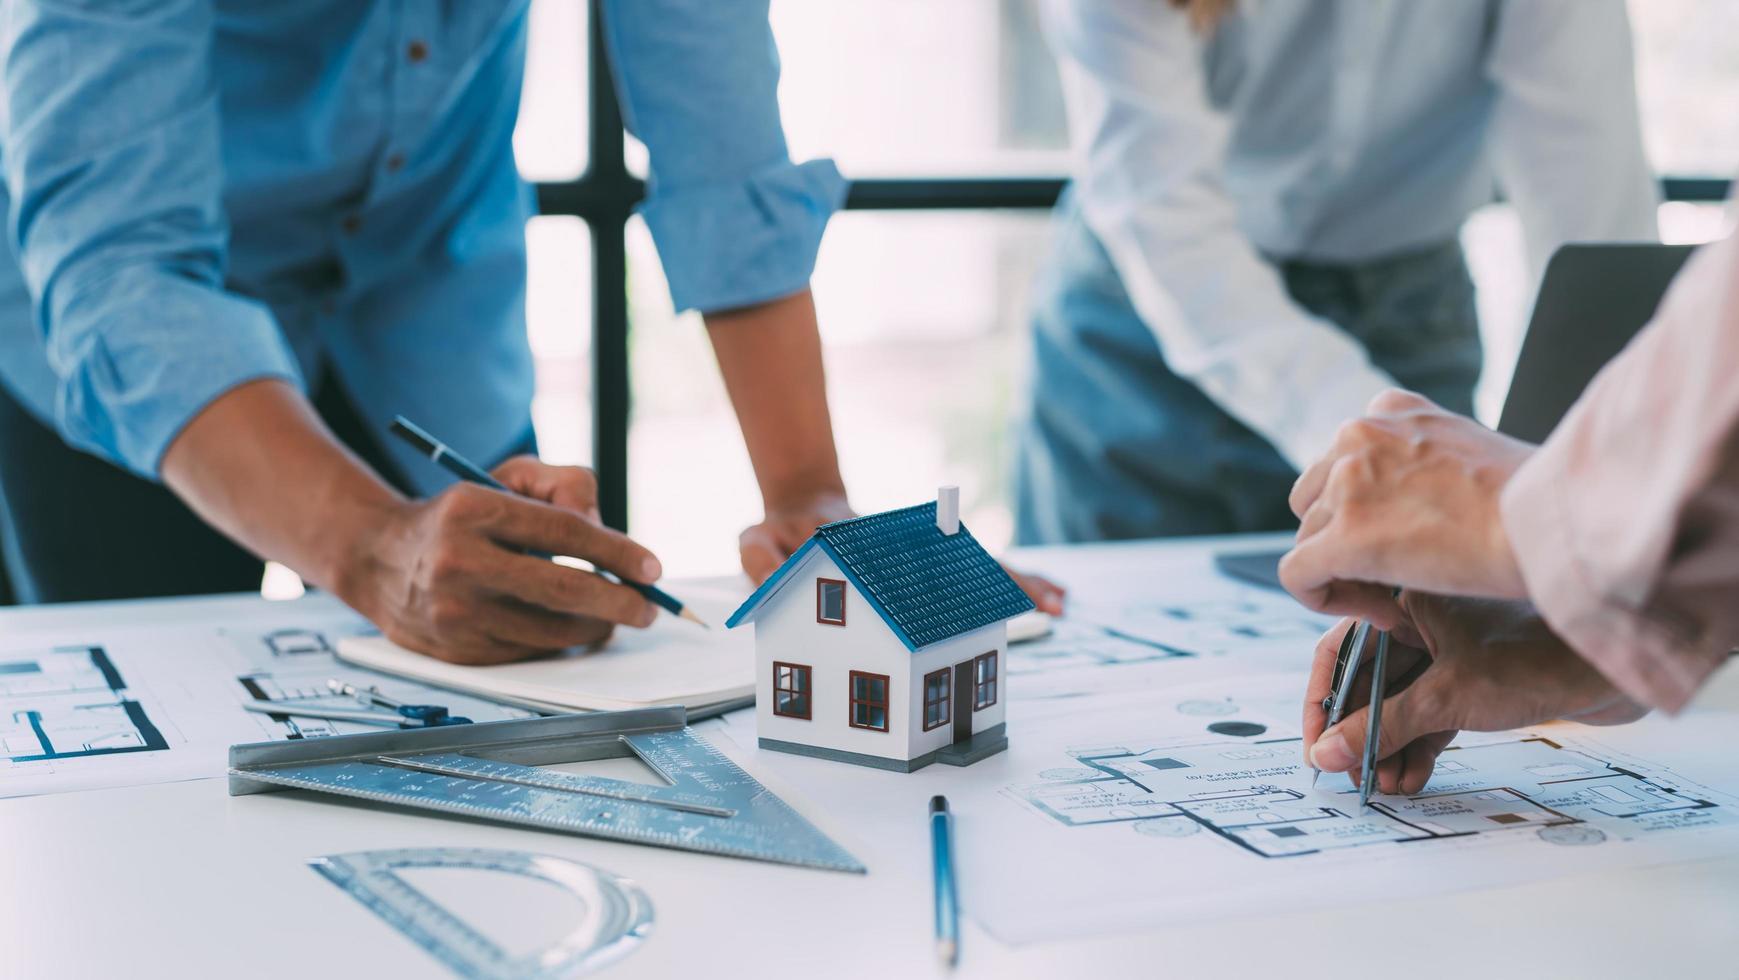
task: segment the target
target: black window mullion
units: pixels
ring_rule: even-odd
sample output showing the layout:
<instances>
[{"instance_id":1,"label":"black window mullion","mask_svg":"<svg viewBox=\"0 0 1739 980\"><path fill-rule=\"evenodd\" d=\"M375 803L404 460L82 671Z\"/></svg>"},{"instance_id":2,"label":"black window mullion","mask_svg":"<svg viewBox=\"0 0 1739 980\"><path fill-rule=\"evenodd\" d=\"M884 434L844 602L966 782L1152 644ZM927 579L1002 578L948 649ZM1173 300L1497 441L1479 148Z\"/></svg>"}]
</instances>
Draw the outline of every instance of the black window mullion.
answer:
<instances>
[{"instance_id":1,"label":"black window mullion","mask_svg":"<svg viewBox=\"0 0 1739 980\"><path fill-rule=\"evenodd\" d=\"M593 2L589 14L588 169L581 179L577 204L589 204L586 215L592 243L593 305L593 465L597 472L600 514L606 525L625 531L628 520L628 438L631 414L631 398L625 224L643 190L627 168L624 153L625 136L601 24L601 4Z\"/></svg>"}]
</instances>

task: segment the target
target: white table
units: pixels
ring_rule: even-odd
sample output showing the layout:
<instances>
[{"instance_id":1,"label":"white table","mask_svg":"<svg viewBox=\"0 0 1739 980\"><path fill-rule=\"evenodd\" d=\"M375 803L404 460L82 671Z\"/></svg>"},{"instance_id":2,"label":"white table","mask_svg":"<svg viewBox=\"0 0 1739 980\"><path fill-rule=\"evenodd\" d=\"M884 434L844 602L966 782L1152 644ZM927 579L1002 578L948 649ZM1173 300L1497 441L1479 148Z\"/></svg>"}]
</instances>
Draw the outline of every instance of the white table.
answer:
<instances>
[{"instance_id":1,"label":"white table","mask_svg":"<svg viewBox=\"0 0 1739 980\"><path fill-rule=\"evenodd\" d=\"M944 974L932 957L930 896L920 820L883 837L842 834L822 802L776 779L768 784L872 868L865 877L798 869L324 802L295 793L230 798L222 778L0 801L0 977L389 977L446 975L427 955L304 866L310 856L366 849L442 845L501 847L570 856L639 880L656 904L653 938L606 974L621 977L735 976L918 977ZM960 977L1147 976L1345 977L1349 969L1407 976L1628 977L1739 975L1734 923L1739 904L1739 855L1717 860L1560 879L1509 889L1171 927L1159 922L1146 934L1018 948L1003 947L966 922ZM0 611L0 632L71 625L90 615L172 622L186 603L155 602ZM1739 675L1729 669L1700 702L1705 708L1739 710ZM757 776L756 752L729 752Z\"/></svg>"}]
</instances>

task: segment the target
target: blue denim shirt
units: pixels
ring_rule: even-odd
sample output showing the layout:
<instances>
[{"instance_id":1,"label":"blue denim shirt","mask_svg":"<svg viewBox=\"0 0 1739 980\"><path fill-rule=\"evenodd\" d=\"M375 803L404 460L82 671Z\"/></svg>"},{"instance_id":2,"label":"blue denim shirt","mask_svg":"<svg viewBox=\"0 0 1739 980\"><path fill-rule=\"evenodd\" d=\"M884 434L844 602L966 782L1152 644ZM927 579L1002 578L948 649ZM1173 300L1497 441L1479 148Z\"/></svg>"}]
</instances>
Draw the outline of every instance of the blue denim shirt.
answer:
<instances>
[{"instance_id":1,"label":"blue denim shirt","mask_svg":"<svg viewBox=\"0 0 1739 980\"><path fill-rule=\"evenodd\" d=\"M168 443L211 400L247 379L282 378L306 385L328 369L371 424L404 412L481 459L501 452L528 429L533 373L524 327L524 225L533 204L511 154L527 27L525 0L327 0L278 3L267 0L19 0L3 7L0 149L13 262L0 261L0 379L72 443L154 478ZM627 121L651 152L649 196L643 207L679 308L719 309L780 297L806 284L826 219L843 197L844 183L830 162L791 163L774 99L779 70L763 0L605 0L604 20ZM407 464L409 453L383 437L382 444ZM424 466L405 471L439 482Z\"/></svg>"}]
</instances>

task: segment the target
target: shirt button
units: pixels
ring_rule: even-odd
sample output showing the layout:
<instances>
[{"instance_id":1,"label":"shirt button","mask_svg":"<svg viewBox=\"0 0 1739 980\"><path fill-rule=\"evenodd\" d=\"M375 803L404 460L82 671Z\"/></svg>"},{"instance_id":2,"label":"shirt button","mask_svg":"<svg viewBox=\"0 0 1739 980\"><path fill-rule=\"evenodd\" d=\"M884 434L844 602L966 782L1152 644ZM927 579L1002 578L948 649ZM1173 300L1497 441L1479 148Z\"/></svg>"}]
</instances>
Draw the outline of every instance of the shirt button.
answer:
<instances>
[{"instance_id":1,"label":"shirt button","mask_svg":"<svg viewBox=\"0 0 1739 980\"><path fill-rule=\"evenodd\" d=\"M423 62L429 56L429 49L427 43L419 39L410 41L407 47L406 55L409 61L414 64Z\"/></svg>"},{"instance_id":2,"label":"shirt button","mask_svg":"<svg viewBox=\"0 0 1739 980\"><path fill-rule=\"evenodd\" d=\"M353 214L345 216L342 220L341 227L344 232L349 235L354 235L360 231L362 224L360 216Z\"/></svg>"},{"instance_id":3,"label":"shirt button","mask_svg":"<svg viewBox=\"0 0 1739 980\"><path fill-rule=\"evenodd\" d=\"M405 158L403 154L395 152L388 156L385 162L385 168L388 173L397 173L402 170L405 164Z\"/></svg>"}]
</instances>

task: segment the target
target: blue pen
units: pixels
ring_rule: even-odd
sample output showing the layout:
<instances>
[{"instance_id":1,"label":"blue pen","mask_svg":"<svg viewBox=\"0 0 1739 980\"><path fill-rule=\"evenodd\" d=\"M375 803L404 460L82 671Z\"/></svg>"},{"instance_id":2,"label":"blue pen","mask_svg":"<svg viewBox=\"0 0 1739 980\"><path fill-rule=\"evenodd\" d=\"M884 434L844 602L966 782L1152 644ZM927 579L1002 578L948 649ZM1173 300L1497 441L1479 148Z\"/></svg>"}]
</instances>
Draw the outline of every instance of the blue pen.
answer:
<instances>
[{"instance_id":1,"label":"blue pen","mask_svg":"<svg viewBox=\"0 0 1739 980\"><path fill-rule=\"evenodd\" d=\"M935 894L935 907L934 922L938 955L944 965L951 968L957 964L959 951L959 913L953 862L952 819L945 796L937 795L931 799L929 807Z\"/></svg>"},{"instance_id":2,"label":"blue pen","mask_svg":"<svg viewBox=\"0 0 1739 980\"><path fill-rule=\"evenodd\" d=\"M393 433L427 456L430 460L460 479L506 492L513 492L489 474L404 417L396 415L389 427ZM679 600L653 585L639 583L613 575L600 569L598 574L635 590L649 601L673 614L707 628L708 624ZM539 552L539 557L552 557Z\"/></svg>"}]
</instances>

